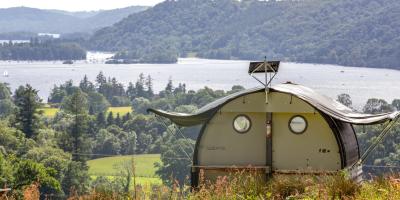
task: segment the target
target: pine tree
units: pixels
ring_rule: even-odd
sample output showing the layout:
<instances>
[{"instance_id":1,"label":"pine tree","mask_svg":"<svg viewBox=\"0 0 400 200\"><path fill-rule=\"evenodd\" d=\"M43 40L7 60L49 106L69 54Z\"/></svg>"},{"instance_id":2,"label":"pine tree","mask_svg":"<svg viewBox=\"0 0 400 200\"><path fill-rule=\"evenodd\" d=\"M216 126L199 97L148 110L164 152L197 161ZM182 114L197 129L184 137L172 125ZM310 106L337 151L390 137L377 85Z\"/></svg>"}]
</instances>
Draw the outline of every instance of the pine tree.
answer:
<instances>
[{"instance_id":1,"label":"pine tree","mask_svg":"<svg viewBox=\"0 0 400 200\"><path fill-rule=\"evenodd\" d=\"M144 75L142 72L139 76L139 77L135 85L135 89L137 97L145 97L146 95L145 88L144 90L145 80Z\"/></svg>"},{"instance_id":2,"label":"pine tree","mask_svg":"<svg viewBox=\"0 0 400 200\"><path fill-rule=\"evenodd\" d=\"M166 93L168 94L172 94L174 89L173 86L172 80L171 77L168 81L167 85L165 89Z\"/></svg>"},{"instance_id":3,"label":"pine tree","mask_svg":"<svg viewBox=\"0 0 400 200\"><path fill-rule=\"evenodd\" d=\"M95 113L93 106L89 106L89 115L94 115Z\"/></svg>"},{"instance_id":4,"label":"pine tree","mask_svg":"<svg viewBox=\"0 0 400 200\"><path fill-rule=\"evenodd\" d=\"M132 115L129 113L127 113L123 116L122 120L122 124L123 124L131 119L132 119Z\"/></svg>"},{"instance_id":5,"label":"pine tree","mask_svg":"<svg viewBox=\"0 0 400 200\"><path fill-rule=\"evenodd\" d=\"M16 127L25 133L26 137L31 138L36 135L39 124L38 114L39 112L38 110L40 106L40 99L38 95L38 91L34 89L28 84L25 86L20 86L15 92L14 98L14 102L17 107L15 117L16 123Z\"/></svg>"},{"instance_id":6,"label":"pine tree","mask_svg":"<svg viewBox=\"0 0 400 200\"><path fill-rule=\"evenodd\" d=\"M136 98L137 94L135 85L131 82L130 81L126 92L126 93L129 98L131 101Z\"/></svg>"},{"instance_id":7,"label":"pine tree","mask_svg":"<svg viewBox=\"0 0 400 200\"><path fill-rule=\"evenodd\" d=\"M147 90L146 93L147 93L146 97L150 99L154 97L153 85L151 76L149 74L145 82L145 85Z\"/></svg>"},{"instance_id":8,"label":"pine tree","mask_svg":"<svg viewBox=\"0 0 400 200\"><path fill-rule=\"evenodd\" d=\"M109 113L107 117L107 126L114 124L114 121L113 112L109 112Z\"/></svg>"},{"instance_id":9,"label":"pine tree","mask_svg":"<svg viewBox=\"0 0 400 200\"><path fill-rule=\"evenodd\" d=\"M72 141L72 146L73 160L80 162L86 162L87 156L83 155L88 153L90 149L87 138L88 136L88 104L86 94L79 89L78 88L71 96L66 97L62 105L62 109L67 113L72 115L73 119L73 123L71 125L68 130L69 135Z\"/></svg>"},{"instance_id":10,"label":"pine tree","mask_svg":"<svg viewBox=\"0 0 400 200\"><path fill-rule=\"evenodd\" d=\"M99 112L97 115L96 120L97 125L101 128L104 128L105 127L107 122L106 123L106 119L105 116L103 112Z\"/></svg>"},{"instance_id":11,"label":"pine tree","mask_svg":"<svg viewBox=\"0 0 400 200\"><path fill-rule=\"evenodd\" d=\"M104 76L102 71L100 71L98 75L96 77L96 84L99 91L100 93L100 88L101 88L103 84L107 83L106 77Z\"/></svg>"},{"instance_id":12,"label":"pine tree","mask_svg":"<svg viewBox=\"0 0 400 200\"><path fill-rule=\"evenodd\" d=\"M119 113L117 113L117 115L114 121L115 124L120 127L122 126L122 121Z\"/></svg>"},{"instance_id":13,"label":"pine tree","mask_svg":"<svg viewBox=\"0 0 400 200\"><path fill-rule=\"evenodd\" d=\"M83 79L81 81L79 86L82 91L86 93L92 92L96 91L95 90L93 83L89 81L87 75L85 75Z\"/></svg>"}]
</instances>

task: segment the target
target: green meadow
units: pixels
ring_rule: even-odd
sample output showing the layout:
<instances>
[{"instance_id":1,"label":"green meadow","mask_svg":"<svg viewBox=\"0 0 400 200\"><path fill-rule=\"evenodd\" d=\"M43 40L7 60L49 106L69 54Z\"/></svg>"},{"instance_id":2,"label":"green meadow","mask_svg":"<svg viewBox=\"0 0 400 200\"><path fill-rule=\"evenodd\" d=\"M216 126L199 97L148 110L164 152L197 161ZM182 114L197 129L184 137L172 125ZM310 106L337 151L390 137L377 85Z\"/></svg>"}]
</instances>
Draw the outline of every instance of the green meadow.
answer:
<instances>
[{"instance_id":1,"label":"green meadow","mask_svg":"<svg viewBox=\"0 0 400 200\"><path fill-rule=\"evenodd\" d=\"M109 107L109 108L106 113L113 112L113 113L115 117L117 113L121 116L122 116L130 112L132 112L132 107L128 106L124 107ZM59 110L59 108L44 107L38 110L42 111L44 116L49 117L54 117Z\"/></svg>"},{"instance_id":2,"label":"green meadow","mask_svg":"<svg viewBox=\"0 0 400 200\"><path fill-rule=\"evenodd\" d=\"M132 107L128 106L126 107L109 107L109 109L108 109L107 113L109 112L113 112L113 114L115 117L117 113L118 114L121 116L126 115L128 113L132 112Z\"/></svg>"},{"instance_id":3,"label":"green meadow","mask_svg":"<svg viewBox=\"0 0 400 200\"><path fill-rule=\"evenodd\" d=\"M161 163L160 154L145 154L141 155L135 155L134 157L130 155L126 156L118 156L101 158L90 160L88 161L89 171L89 175L92 177L103 176L113 178L120 175L124 165L132 165L132 158L135 167L135 171L137 184L162 184L161 180L156 174L156 168L154 167L154 163L159 162Z\"/></svg>"}]
</instances>

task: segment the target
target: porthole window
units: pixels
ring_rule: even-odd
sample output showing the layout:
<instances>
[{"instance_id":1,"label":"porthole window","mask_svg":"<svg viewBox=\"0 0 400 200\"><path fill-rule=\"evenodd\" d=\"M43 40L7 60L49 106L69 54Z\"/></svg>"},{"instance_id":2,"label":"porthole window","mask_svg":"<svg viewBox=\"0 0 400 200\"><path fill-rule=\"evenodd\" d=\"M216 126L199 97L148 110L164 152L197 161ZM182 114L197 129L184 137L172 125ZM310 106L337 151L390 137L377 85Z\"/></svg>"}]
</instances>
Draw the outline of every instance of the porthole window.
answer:
<instances>
[{"instance_id":1,"label":"porthole window","mask_svg":"<svg viewBox=\"0 0 400 200\"><path fill-rule=\"evenodd\" d=\"M245 115L239 115L234 119L233 123L233 127L235 130L237 132L242 134L248 132L250 130L251 126L251 121L249 117Z\"/></svg>"},{"instance_id":2,"label":"porthole window","mask_svg":"<svg viewBox=\"0 0 400 200\"><path fill-rule=\"evenodd\" d=\"M297 134L301 134L305 132L307 128L308 125L306 119L302 116L298 115L293 117L289 120L289 128L292 133Z\"/></svg>"}]
</instances>

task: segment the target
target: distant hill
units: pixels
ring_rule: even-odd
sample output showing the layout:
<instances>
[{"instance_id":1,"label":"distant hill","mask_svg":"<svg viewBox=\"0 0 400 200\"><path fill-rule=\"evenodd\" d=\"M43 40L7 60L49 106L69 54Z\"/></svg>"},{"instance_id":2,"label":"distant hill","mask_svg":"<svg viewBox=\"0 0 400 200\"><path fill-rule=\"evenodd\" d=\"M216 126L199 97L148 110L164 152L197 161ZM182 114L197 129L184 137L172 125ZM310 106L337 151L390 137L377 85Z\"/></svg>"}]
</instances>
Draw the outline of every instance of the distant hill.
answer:
<instances>
[{"instance_id":1,"label":"distant hill","mask_svg":"<svg viewBox=\"0 0 400 200\"><path fill-rule=\"evenodd\" d=\"M269 1L247 0L238 1L232 0L183 0L175 1L171 0L159 4L143 12L134 14L111 26L102 29L96 32L88 43L90 48L100 50L135 50L160 46L178 50L181 57L188 54L208 58L231 59L262 59L265 55L269 59L278 59L288 61L316 63L326 63L356 66L400 68L400 0L341 0L329 1L315 0L293 1Z\"/></svg>"},{"instance_id":2,"label":"distant hill","mask_svg":"<svg viewBox=\"0 0 400 200\"><path fill-rule=\"evenodd\" d=\"M38 33L39 32L64 33L81 32L90 32L103 27L109 26L132 14L145 10L148 7L140 6L134 6L120 9L83 12L71 12L56 10L46 10L24 7L19 7L0 9L0 33L13 32L20 32L25 31Z\"/></svg>"}]
</instances>

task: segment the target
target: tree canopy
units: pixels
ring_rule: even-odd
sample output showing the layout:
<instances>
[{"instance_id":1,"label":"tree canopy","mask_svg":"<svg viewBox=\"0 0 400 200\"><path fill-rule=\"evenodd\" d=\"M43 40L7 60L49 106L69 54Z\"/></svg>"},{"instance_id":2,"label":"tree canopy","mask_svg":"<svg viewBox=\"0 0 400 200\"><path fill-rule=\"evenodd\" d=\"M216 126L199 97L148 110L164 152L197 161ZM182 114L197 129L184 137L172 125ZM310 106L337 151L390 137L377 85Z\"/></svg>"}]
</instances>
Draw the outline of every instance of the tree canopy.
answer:
<instances>
[{"instance_id":1,"label":"tree canopy","mask_svg":"<svg viewBox=\"0 0 400 200\"><path fill-rule=\"evenodd\" d=\"M128 51L133 56L137 51L139 55L150 51L155 51L163 47L165 52L176 52L182 57L193 55L206 58L229 59L243 59L256 60L264 58L288 61L315 63L328 63L355 66L399 68L400 49L399 45L400 23L400 15L396 11L400 9L400 2L396 0L347 0L325 1L317 0L295 1L288 0L280 1L268 1L248 0L244 1L226 0L181 0L177 1L165 1L143 12L134 14L111 26L99 30L92 36L87 45L90 49L113 51Z\"/></svg>"}]
</instances>

